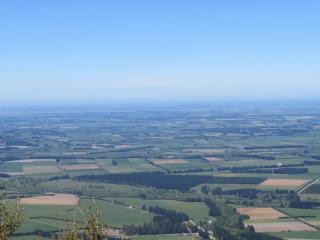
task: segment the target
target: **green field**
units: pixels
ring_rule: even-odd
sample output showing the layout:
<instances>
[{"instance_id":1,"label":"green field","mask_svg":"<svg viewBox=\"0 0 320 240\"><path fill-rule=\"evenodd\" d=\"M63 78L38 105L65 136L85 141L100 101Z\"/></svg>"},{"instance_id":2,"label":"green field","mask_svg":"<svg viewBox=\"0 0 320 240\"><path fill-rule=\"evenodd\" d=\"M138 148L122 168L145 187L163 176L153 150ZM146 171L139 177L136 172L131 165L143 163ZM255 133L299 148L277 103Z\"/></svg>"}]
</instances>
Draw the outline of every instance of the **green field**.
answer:
<instances>
[{"instance_id":1,"label":"green field","mask_svg":"<svg viewBox=\"0 0 320 240\"><path fill-rule=\"evenodd\" d=\"M313 180L320 179L320 108L316 106L307 106L299 109L294 105L285 105L281 107L270 105L220 107L219 106L203 106L144 108L131 109L123 108L91 110L85 111L78 109L73 112L65 111L0 115L0 122L0 189L6 192L12 203L18 197L38 195L49 193L68 193L78 195L80 199L79 208L71 206L52 206L46 205L24 206L26 219L16 233L26 235L15 238L20 240L33 238L28 236L42 231L48 234L66 229L74 220L81 223L89 205L95 204L101 211L99 219L103 224L120 228L125 225L136 224L127 229L133 236L137 233L147 234L154 233L154 236L135 236L131 239L193 239L179 234L167 235L161 233L178 233L177 229L186 230L181 219L185 220L185 214L208 232L212 223L231 233L245 232L237 224L243 222L280 222L284 219L243 220L235 211L234 207L270 207L280 209L290 215L285 221L295 221L299 218L315 227L320 227L320 211L317 206L320 201L319 194L307 194L298 192L303 186L264 186L259 183L265 179L298 179ZM318 239L319 232L285 232L274 234L279 236ZM99 169L87 170L64 170L64 164L98 164ZM162 164L154 162L163 159L184 159L187 163ZM288 206L300 206L305 201L312 201L310 209L290 208ZM9 160L38 159L34 162L7 162ZM40 159L57 159L53 162L45 162ZM206 161L207 157L212 157L219 161ZM13 173L28 173L20 176ZM180 223L172 223L178 218ZM10 178L5 173L12 173ZM150 206L155 207L149 211ZM168 226L163 222L169 222Z\"/></svg>"},{"instance_id":2,"label":"green field","mask_svg":"<svg viewBox=\"0 0 320 240\"><path fill-rule=\"evenodd\" d=\"M116 204L101 200L95 200L83 198L80 202L80 207L84 212L88 207L90 205L95 205L101 211L100 220L104 223L110 226L115 227L120 227L124 225L135 224L142 224L151 221L154 215L148 212L142 210Z\"/></svg>"},{"instance_id":3,"label":"green field","mask_svg":"<svg viewBox=\"0 0 320 240\"><path fill-rule=\"evenodd\" d=\"M76 208L72 206L48 205L29 205L27 206L23 206L24 211L26 216L26 220L18 230L17 233L32 233L38 230L47 231L56 231L66 229L70 223L71 224L75 216Z\"/></svg>"},{"instance_id":4,"label":"green field","mask_svg":"<svg viewBox=\"0 0 320 240\"><path fill-rule=\"evenodd\" d=\"M159 206L167 209L171 209L179 212L183 212L187 214L190 218L196 221L202 220L209 217L208 213L209 209L204 203L200 202L186 202L171 200L162 199L156 200L150 200L135 198L107 198L114 201L119 201L123 202L127 205L136 206L134 207L142 208L143 205L148 206Z\"/></svg>"},{"instance_id":5,"label":"green field","mask_svg":"<svg viewBox=\"0 0 320 240\"><path fill-rule=\"evenodd\" d=\"M120 173L141 172L147 172L160 171L162 170L152 165L146 161L142 159L138 158L129 158L127 159L117 159L113 160L118 164L116 165L112 164L112 160L110 159L105 159L99 160L99 165L107 171L113 173Z\"/></svg>"},{"instance_id":6,"label":"green field","mask_svg":"<svg viewBox=\"0 0 320 240\"><path fill-rule=\"evenodd\" d=\"M320 231L306 231L302 232L291 232L275 233L271 233L271 235L277 236L283 238L300 239L320 239Z\"/></svg>"}]
</instances>

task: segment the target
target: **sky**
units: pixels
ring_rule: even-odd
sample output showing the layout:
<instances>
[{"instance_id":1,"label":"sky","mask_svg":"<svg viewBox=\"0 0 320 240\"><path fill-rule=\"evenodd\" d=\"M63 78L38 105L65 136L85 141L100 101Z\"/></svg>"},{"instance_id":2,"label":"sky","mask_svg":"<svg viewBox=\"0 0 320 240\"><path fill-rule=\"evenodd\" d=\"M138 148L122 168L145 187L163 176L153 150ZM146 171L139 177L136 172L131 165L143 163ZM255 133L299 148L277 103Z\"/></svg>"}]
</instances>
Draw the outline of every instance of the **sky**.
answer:
<instances>
[{"instance_id":1,"label":"sky","mask_svg":"<svg viewBox=\"0 0 320 240\"><path fill-rule=\"evenodd\" d=\"M305 99L320 98L320 1L316 0L219 0L100 0L56 0L52 1L34 0L6 0L0 2L0 104L88 102L130 102L195 101L277 99Z\"/></svg>"}]
</instances>

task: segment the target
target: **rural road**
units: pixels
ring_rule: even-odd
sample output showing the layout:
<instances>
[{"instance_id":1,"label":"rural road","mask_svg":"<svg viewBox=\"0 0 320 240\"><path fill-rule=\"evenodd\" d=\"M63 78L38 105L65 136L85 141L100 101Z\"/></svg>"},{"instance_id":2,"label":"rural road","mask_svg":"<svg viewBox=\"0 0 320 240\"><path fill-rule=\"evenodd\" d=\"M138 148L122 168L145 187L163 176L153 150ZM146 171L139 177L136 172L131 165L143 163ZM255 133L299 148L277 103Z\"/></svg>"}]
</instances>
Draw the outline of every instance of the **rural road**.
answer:
<instances>
[{"instance_id":1,"label":"rural road","mask_svg":"<svg viewBox=\"0 0 320 240\"><path fill-rule=\"evenodd\" d=\"M318 179L311 181L311 182L302 188L296 193L300 194L301 193L306 189L312 185L320 181L318 180L320 179Z\"/></svg>"}]
</instances>

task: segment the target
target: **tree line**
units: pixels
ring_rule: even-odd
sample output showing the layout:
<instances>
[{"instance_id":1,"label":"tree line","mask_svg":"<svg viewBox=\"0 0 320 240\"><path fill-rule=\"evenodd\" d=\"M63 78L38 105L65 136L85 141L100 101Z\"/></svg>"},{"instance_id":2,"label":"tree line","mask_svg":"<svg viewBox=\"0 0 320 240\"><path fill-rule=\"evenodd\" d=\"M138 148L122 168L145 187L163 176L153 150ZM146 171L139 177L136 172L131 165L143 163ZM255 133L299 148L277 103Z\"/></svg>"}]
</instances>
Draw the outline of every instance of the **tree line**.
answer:
<instances>
[{"instance_id":1,"label":"tree line","mask_svg":"<svg viewBox=\"0 0 320 240\"><path fill-rule=\"evenodd\" d=\"M156 214L153 218L151 223L146 223L142 225L135 225L133 224L124 226L123 228L124 232L128 235L151 235L162 234L183 233L187 233L188 231L187 225L184 223L189 220L188 215L184 213L180 213L175 211L162 208L158 206L150 206L148 209L149 212ZM198 230L195 227L193 230L194 231Z\"/></svg>"}]
</instances>

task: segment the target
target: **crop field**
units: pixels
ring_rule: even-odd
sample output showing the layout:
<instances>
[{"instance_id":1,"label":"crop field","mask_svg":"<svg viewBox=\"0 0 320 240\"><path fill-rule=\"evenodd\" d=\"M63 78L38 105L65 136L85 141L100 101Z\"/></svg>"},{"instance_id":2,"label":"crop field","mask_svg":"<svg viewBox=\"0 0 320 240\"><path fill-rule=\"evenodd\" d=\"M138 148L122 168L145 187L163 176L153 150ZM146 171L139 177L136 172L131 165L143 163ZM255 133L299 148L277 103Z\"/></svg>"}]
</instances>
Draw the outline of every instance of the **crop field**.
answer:
<instances>
[{"instance_id":1,"label":"crop field","mask_svg":"<svg viewBox=\"0 0 320 240\"><path fill-rule=\"evenodd\" d=\"M65 170L71 171L72 170L86 170L99 169L99 166L96 164L71 164L67 165L63 165L62 168Z\"/></svg>"},{"instance_id":2,"label":"crop field","mask_svg":"<svg viewBox=\"0 0 320 240\"><path fill-rule=\"evenodd\" d=\"M72 222L76 212L75 206L59 205L26 205L22 208L24 208L26 219L22 226L18 229L17 234L24 234L27 236L35 232L40 229L44 231L57 231L65 229L69 227ZM82 219L80 213L78 217L81 222Z\"/></svg>"},{"instance_id":3,"label":"crop field","mask_svg":"<svg viewBox=\"0 0 320 240\"><path fill-rule=\"evenodd\" d=\"M285 217L287 217L288 216L281 212L280 212L275 209L271 208L237 208L236 210L240 213L244 215L248 215L250 220L262 220L277 219Z\"/></svg>"},{"instance_id":4,"label":"crop field","mask_svg":"<svg viewBox=\"0 0 320 240\"><path fill-rule=\"evenodd\" d=\"M113 173L120 173L141 172L149 172L162 171L162 169L160 169L141 158L129 158L125 159L118 159L115 161L110 160L112 159L100 159L99 162L99 166L101 167L108 172Z\"/></svg>"},{"instance_id":5,"label":"crop field","mask_svg":"<svg viewBox=\"0 0 320 240\"><path fill-rule=\"evenodd\" d=\"M26 174L37 174L54 173L62 171L56 166L23 166L23 172Z\"/></svg>"},{"instance_id":6,"label":"crop field","mask_svg":"<svg viewBox=\"0 0 320 240\"><path fill-rule=\"evenodd\" d=\"M308 181L309 180L297 179L268 179L266 180L259 185L264 186L275 186L273 187L282 186L301 186L307 183Z\"/></svg>"},{"instance_id":7,"label":"crop field","mask_svg":"<svg viewBox=\"0 0 320 240\"><path fill-rule=\"evenodd\" d=\"M130 238L133 240L166 240L198 240L201 238L189 236L185 236L176 234L171 234L173 235L151 235L141 236L137 236Z\"/></svg>"},{"instance_id":8,"label":"crop field","mask_svg":"<svg viewBox=\"0 0 320 240\"><path fill-rule=\"evenodd\" d=\"M129 239L200 239L196 235L228 232L234 238L241 235L245 239L272 239L276 236L285 238L318 239L320 223L320 118L318 106L299 109L292 105L279 108L274 106L233 108L228 109L212 106L188 108L179 107L152 109L102 109L98 111L84 110L15 114L0 114L0 190L13 203L19 200L26 217L13 239L45 239L58 231L69 229L75 219L80 225L89 207L96 207L100 214L98 218L101 223L125 232ZM195 236L191 237L186 226L193 228ZM256 235L248 225L263 235ZM241 224L247 226L242 230Z\"/></svg>"},{"instance_id":9,"label":"crop field","mask_svg":"<svg viewBox=\"0 0 320 240\"><path fill-rule=\"evenodd\" d=\"M47 162L51 163L55 163L56 161L56 159L22 159L18 160L13 160L7 163L35 163L33 162L40 163Z\"/></svg>"},{"instance_id":10,"label":"crop field","mask_svg":"<svg viewBox=\"0 0 320 240\"><path fill-rule=\"evenodd\" d=\"M225 150L226 149L214 148L188 148L190 149L185 149L182 151L187 152L195 153L206 154L224 154Z\"/></svg>"},{"instance_id":11,"label":"crop field","mask_svg":"<svg viewBox=\"0 0 320 240\"><path fill-rule=\"evenodd\" d=\"M202 159L209 161L210 162L223 161L223 158L217 157L205 157Z\"/></svg>"},{"instance_id":12,"label":"crop field","mask_svg":"<svg viewBox=\"0 0 320 240\"><path fill-rule=\"evenodd\" d=\"M314 209L308 209L290 208L281 208L281 210L291 216L301 219L305 222L311 225L319 228L320 226L320 210Z\"/></svg>"},{"instance_id":13,"label":"crop field","mask_svg":"<svg viewBox=\"0 0 320 240\"><path fill-rule=\"evenodd\" d=\"M179 164L188 163L188 161L181 159L162 159L160 160L155 160L153 163L161 165L164 164Z\"/></svg>"},{"instance_id":14,"label":"crop field","mask_svg":"<svg viewBox=\"0 0 320 240\"><path fill-rule=\"evenodd\" d=\"M186 160L180 159L177 160L169 159L167 160L158 160L157 162L161 161L160 162L160 164L153 162L157 165L166 169L170 171L175 171L193 169L202 169L200 168L208 169L212 167L209 162L204 161L201 159L190 159Z\"/></svg>"},{"instance_id":15,"label":"crop field","mask_svg":"<svg viewBox=\"0 0 320 240\"><path fill-rule=\"evenodd\" d=\"M58 193L50 194L52 193L41 196L37 196L26 198L21 198L19 201L20 204L25 205L77 205L79 201L79 199L77 196L70 194L56 194Z\"/></svg>"},{"instance_id":16,"label":"crop field","mask_svg":"<svg viewBox=\"0 0 320 240\"><path fill-rule=\"evenodd\" d=\"M297 222L277 222L271 223L273 222L263 223L250 223L254 228L256 232L264 233L269 232L274 232L272 233L279 232L292 232L311 231L317 231L316 229L304 223L296 221Z\"/></svg>"}]
</instances>

